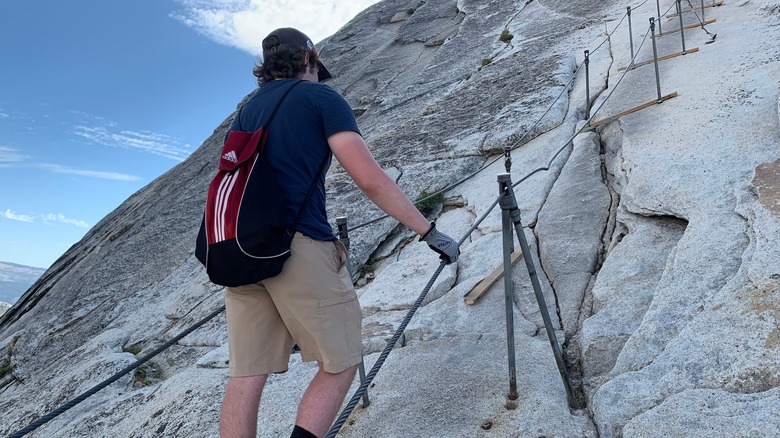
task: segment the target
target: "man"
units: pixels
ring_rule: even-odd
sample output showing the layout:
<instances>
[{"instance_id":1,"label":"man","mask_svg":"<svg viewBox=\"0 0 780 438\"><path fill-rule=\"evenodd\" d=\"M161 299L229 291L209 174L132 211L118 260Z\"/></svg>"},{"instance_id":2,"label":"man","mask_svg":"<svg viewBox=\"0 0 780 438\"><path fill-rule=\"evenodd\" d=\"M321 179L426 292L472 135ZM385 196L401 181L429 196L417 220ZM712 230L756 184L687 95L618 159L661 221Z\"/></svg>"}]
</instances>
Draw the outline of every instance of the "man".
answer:
<instances>
[{"instance_id":1,"label":"man","mask_svg":"<svg viewBox=\"0 0 780 438\"><path fill-rule=\"evenodd\" d=\"M319 369L301 400L292 437L323 437L335 419L361 360L361 310L346 267L346 249L335 237L326 216L323 159L335 156L360 189L380 208L417 233L448 263L456 262L459 254L458 242L435 229L377 164L362 138L352 111L341 95L329 86L317 83L332 76L319 60L314 46L308 37L295 29L283 28L273 32L263 40L263 64L254 68L260 88L246 103L232 122L231 130L254 131L266 121L285 93L295 84L280 106L270 126L266 149L267 160L276 173L288 202L288 213L292 219L301 210L291 248L291 255L280 274L256 284L226 289L230 374L220 417L220 433L223 438L255 436L259 402L268 374L286 372L293 343L300 347L302 360L319 362ZM301 205L315 177L319 179L307 205Z\"/></svg>"}]
</instances>

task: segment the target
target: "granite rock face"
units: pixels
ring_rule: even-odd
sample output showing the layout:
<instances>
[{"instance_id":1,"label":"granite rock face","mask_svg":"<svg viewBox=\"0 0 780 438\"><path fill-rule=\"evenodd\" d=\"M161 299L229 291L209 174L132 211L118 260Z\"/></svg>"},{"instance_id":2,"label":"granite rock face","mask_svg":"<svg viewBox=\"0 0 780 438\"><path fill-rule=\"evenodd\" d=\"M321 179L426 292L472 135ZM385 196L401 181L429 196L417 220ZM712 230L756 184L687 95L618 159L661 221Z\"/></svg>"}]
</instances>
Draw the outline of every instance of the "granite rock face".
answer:
<instances>
[{"instance_id":1,"label":"granite rock face","mask_svg":"<svg viewBox=\"0 0 780 438\"><path fill-rule=\"evenodd\" d=\"M658 98L653 66L625 70L631 59L624 4L612 1L386 0L370 7L319 46L334 77L330 84L351 102L364 137L379 161L411 198L447 189L427 210L440 229L463 241L460 262L444 267L375 379L369 408L357 408L339 436L458 436L645 437L778 436L780 400L780 154L778 0L753 0L705 9L715 41L700 28L685 31L688 46L700 50L662 62L658 71L664 95L676 91L678 97L590 128L586 126ZM192 251L208 186L231 114L191 157L129 198L72 247L0 319L0 435L10 434L123 369L222 306L223 290L209 282ZM220 403L227 379L228 357L224 314L220 314L143 365L37 430L32 436L60 437L83 436L217 436ZM336 162L327 175L329 218L349 218L352 262L363 312L363 343L366 368L371 368L439 265L435 254L391 218L365 224L380 215ZM520 260L511 272L511 295L500 278L473 306L464 304L463 296L502 263L502 216L496 175L506 173L504 147L511 147L511 174L521 221L554 333L561 345L580 410L569 406L525 263ZM292 354L288 373L270 376L260 409L260 436L289 436L300 397L318 367ZM636 62L652 56L645 18L656 14L655 5L645 1L633 10ZM509 401L506 314L513 316L519 399ZM660 55L681 50L677 33L656 40ZM679 25L676 17L662 22L665 32ZM586 85L583 52L591 50ZM685 25L697 24L697 16L686 10Z\"/></svg>"}]
</instances>

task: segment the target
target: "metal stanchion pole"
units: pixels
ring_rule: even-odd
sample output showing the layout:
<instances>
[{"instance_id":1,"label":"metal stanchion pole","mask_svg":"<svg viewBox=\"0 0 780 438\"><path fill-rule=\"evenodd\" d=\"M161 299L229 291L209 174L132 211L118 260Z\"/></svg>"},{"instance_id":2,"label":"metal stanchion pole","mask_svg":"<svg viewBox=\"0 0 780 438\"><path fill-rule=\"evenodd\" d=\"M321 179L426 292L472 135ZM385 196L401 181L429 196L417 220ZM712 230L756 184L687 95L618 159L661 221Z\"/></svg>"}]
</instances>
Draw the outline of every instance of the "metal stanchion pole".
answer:
<instances>
[{"instance_id":1,"label":"metal stanchion pole","mask_svg":"<svg viewBox=\"0 0 780 438\"><path fill-rule=\"evenodd\" d=\"M658 27L659 35L662 33L661 21L660 10L660 1L658 0L656 0L657 8Z\"/></svg>"},{"instance_id":2,"label":"metal stanchion pole","mask_svg":"<svg viewBox=\"0 0 780 438\"><path fill-rule=\"evenodd\" d=\"M345 217L337 217L336 221L338 229L338 235L339 239L344 245L347 250L349 249L350 245L350 240L348 235L347 218ZM361 353L361 361L359 365L359 375L361 384L365 381L366 377L365 367L362 352ZM351 262L347 251L347 259L346 263L350 278L354 280ZM370 404L367 388L362 397L363 405L364 408L368 407Z\"/></svg>"},{"instance_id":3,"label":"metal stanchion pole","mask_svg":"<svg viewBox=\"0 0 780 438\"><path fill-rule=\"evenodd\" d=\"M682 53L683 55L687 54L686 48L685 45L684 28L682 14L681 0L676 0L677 9L678 17L679 15L680 26L680 30L682 41Z\"/></svg>"},{"instance_id":4,"label":"metal stanchion pole","mask_svg":"<svg viewBox=\"0 0 780 438\"><path fill-rule=\"evenodd\" d=\"M502 196L500 203L502 210L502 218L507 216L514 226L515 230L534 291L547 334L564 386L569 406L573 409L578 409L579 405L573 393L569 380L567 367L551 321L539 280L522 227L520 211L512 188L511 175L501 173L498 177L499 189ZM511 277L511 271L505 269L504 276L506 282L507 277ZM506 266L508 256L505 245L504 257Z\"/></svg>"},{"instance_id":5,"label":"metal stanchion pole","mask_svg":"<svg viewBox=\"0 0 780 438\"><path fill-rule=\"evenodd\" d=\"M632 26L631 11L631 7L627 5L627 10L628 24L629 32L630 46L631 60L629 64L629 68L633 66L633 62L635 55L634 50L633 35Z\"/></svg>"},{"instance_id":6,"label":"metal stanchion pole","mask_svg":"<svg viewBox=\"0 0 780 438\"><path fill-rule=\"evenodd\" d=\"M585 58L584 62L585 66L586 94L586 103L585 114L586 120L590 120L590 107L591 105L590 100L589 77L589 50L585 50L584 53Z\"/></svg>"},{"instance_id":7,"label":"metal stanchion pole","mask_svg":"<svg viewBox=\"0 0 780 438\"><path fill-rule=\"evenodd\" d=\"M505 302L507 345L509 376L509 389L508 398L515 401L518 397L517 386L515 355L514 322L514 290L513 283L511 255L514 250L512 232L512 225L510 215L510 211L513 207L512 202L513 198L506 193L507 189L511 193L511 184L508 189L501 181L501 175L499 175L499 188L502 194L500 201L502 212L503 259L504 275ZM509 175L509 173L503 175Z\"/></svg>"},{"instance_id":8,"label":"metal stanchion pole","mask_svg":"<svg viewBox=\"0 0 780 438\"><path fill-rule=\"evenodd\" d=\"M340 241L344 244L345 248L350 249L350 240L348 235L347 218L342 216L336 218L336 222L338 229L338 236ZM352 269L351 262L348 257L347 263L347 267L350 274L350 278L352 278Z\"/></svg>"},{"instance_id":9,"label":"metal stanchion pole","mask_svg":"<svg viewBox=\"0 0 780 438\"><path fill-rule=\"evenodd\" d=\"M703 23L705 20L705 11L704 0L701 0L701 9L702 16L701 18Z\"/></svg>"},{"instance_id":10,"label":"metal stanchion pole","mask_svg":"<svg viewBox=\"0 0 780 438\"><path fill-rule=\"evenodd\" d=\"M660 81L660 77L658 65L657 46L656 42L655 25L655 19L651 17L649 20L650 22L651 36L653 48L653 52L655 72L657 89L657 103L662 103L663 101L661 93Z\"/></svg>"}]
</instances>

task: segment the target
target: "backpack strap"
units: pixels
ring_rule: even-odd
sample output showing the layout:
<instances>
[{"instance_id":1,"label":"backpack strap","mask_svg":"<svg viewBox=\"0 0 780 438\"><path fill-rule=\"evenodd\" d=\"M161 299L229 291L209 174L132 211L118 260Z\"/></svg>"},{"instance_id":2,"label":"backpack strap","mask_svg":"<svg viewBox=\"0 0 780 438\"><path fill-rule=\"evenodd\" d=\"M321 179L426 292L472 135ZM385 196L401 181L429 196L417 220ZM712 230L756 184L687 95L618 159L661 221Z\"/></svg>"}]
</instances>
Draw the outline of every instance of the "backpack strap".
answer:
<instances>
[{"instance_id":1,"label":"backpack strap","mask_svg":"<svg viewBox=\"0 0 780 438\"><path fill-rule=\"evenodd\" d=\"M282 103L295 86L299 85L304 80L299 80L288 88L285 92L280 100L277 104L268 120L264 125L267 127L271 122L275 116L278 110ZM238 121L238 130L243 132L240 119L241 115L244 105L242 105L239 109L236 117Z\"/></svg>"},{"instance_id":2,"label":"backpack strap","mask_svg":"<svg viewBox=\"0 0 780 438\"><path fill-rule=\"evenodd\" d=\"M318 172L315 176L310 186L306 196L300 207L292 224L291 225L291 230L293 234L295 232L294 228L296 227L302 215L304 208L310 200L317 182L318 182L320 175L322 175L324 171L330 154L330 150L327 150L322 162L320 165Z\"/></svg>"},{"instance_id":3,"label":"backpack strap","mask_svg":"<svg viewBox=\"0 0 780 438\"><path fill-rule=\"evenodd\" d=\"M330 154L330 150L327 150L322 162L320 165L318 172L315 176L309 188L306 196L297 213L289 231L294 234L294 229L297 225L302 215L304 208L310 200L317 182L324 171ZM288 88L274 109L269 118L264 124L267 128L270 125L282 103L295 86L299 85L304 80L299 80ZM240 126L240 109L239 111L239 128Z\"/></svg>"},{"instance_id":4,"label":"backpack strap","mask_svg":"<svg viewBox=\"0 0 780 438\"><path fill-rule=\"evenodd\" d=\"M269 117L268 121L263 124L267 127L270 125L282 103L290 92L291 92L293 88L303 82L303 80L299 80L287 89ZM240 119L239 122L240 124Z\"/></svg>"}]
</instances>

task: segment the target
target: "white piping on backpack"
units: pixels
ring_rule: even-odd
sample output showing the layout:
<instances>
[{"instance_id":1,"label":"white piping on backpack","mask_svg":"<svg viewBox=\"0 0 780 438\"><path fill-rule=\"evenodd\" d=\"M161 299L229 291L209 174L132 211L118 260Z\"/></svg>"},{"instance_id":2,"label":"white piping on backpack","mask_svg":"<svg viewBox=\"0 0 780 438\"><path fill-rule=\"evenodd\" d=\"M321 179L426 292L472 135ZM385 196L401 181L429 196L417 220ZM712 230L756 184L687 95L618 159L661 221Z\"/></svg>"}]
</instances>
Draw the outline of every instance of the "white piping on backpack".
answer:
<instances>
[{"instance_id":1,"label":"white piping on backpack","mask_svg":"<svg viewBox=\"0 0 780 438\"><path fill-rule=\"evenodd\" d=\"M248 253L242 246L239 239L238 233L236 231L236 237L235 237L237 245L242 252L249 257L257 259L271 259L279 257L289 252L289 249L279 254L270 256L256 256ZM255 156L247 178L247 184L250 179L256 165L260 157L258 152ZM241 206L243 203L245 193L242 193L241 199L239 204L238 213L236 219L236 229L238 229L238 221L240 216Z\"/></svg>"},{"instance_id":2,"label":"white piping on backpack","mask_svg":"<svg viewBox=\"0 0 780 438\"><path fill-rule=\"evenodd\" d=\"M218 191L216 202L215 228L216 241L219 242L226 239L225 232L225 216L227 209L230 195L241 170L239 169L232 175L230 175L221 182Z\"/></svg>"}]
</instances>

